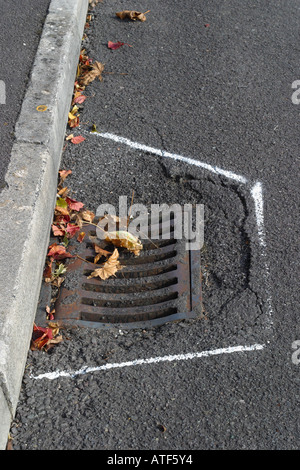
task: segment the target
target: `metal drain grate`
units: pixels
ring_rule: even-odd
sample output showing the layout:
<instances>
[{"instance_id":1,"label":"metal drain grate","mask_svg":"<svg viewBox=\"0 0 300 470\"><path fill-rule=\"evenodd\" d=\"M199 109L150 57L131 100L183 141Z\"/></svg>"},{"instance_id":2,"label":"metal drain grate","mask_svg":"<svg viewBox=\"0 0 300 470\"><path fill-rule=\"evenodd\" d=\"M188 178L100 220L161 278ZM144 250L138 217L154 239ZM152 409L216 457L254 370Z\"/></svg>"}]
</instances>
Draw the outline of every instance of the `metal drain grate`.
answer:
<instances>
[{"instance_id":1,"label":"metal drain grate","mask_svg":"<svg viewBox=\"0 0 300 470\"><path fill-rule=\"evenodd\" d=\"M171 238L152 241L143 239L143 248L138 257L124 250L119 249L120 255L119 259L124 268L116 273L116 277L112 277L106 280L95 278L88 279L88 275L93 271L93 266L77 258L70 260L68 264L68 274L72 279L71 286L61 288L55 307L55 319L63 323L102 328L114 327L127 328L146 328L152 326L157 326L170 321L194 318L200 315L202 311L200 267L200 251L185 251L185 240L177 240L173 238L174 221L171 220ZM93 244L88 237L95 237L95 226L89 225L83 229L86 233L85 239L89 241L81 243L78 252L78 245L69 246L69 251L74 250L83 259L93 261L95 254ZM160 222L160 233L162 233L164 224Z\"/></svg>"}]
</instances>

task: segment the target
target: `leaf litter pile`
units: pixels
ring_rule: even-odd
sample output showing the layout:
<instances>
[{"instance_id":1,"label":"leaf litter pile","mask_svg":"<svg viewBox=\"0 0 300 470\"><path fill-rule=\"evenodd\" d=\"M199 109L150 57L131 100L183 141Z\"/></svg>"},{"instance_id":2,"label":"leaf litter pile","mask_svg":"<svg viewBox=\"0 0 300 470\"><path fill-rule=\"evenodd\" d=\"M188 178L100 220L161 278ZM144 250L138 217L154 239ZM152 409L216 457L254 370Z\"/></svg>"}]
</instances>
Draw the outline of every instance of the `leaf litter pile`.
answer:
<instances>
[{"instance_id":1,"label":"leaf litter pile","mask_svg":"<svg viewBox=\"0 0 300 470\"><path fill-rule=\"evenodd\" d=\"M49 283L56 294L52 300L54 303L60 287L66 278L68 268L66 264L69 258L80 257L68 252L68 246L71 239L76 239L77 243L82 243L85 237L85 233L81 228L86 224L92 224L95 219L95 214L84 207L84 204L70 197L70 190L64 184L67 177L72 174L72 170L60 170L56 202L51 230L52 234L56 239L48 248L47 256L43 276L44 282ZM111 219L117 225L122 226L122 230L112 231L107 231L103 237L105 241L113 247L113 252L105 250L97 243L93 243L95 254L93 262L81 259L89 264L93 264L94 268L88 278L98 278L104 281L109 278L115 276L117 272L123 268L119 260L119 248L125 249L138 257L143 247L141 241L126 230L129 221L129 217L125 224L116 216L108 215L104 216L108 223ZM105 64L98 61L93 62L88 56L84 48L80 53L71 106L68 116L68 127L72 131L80 126L80 108L89 96L85 94L88 85L97 79L101 82L105 73L109 74L114 72L104 72ZM47 351L63 340L58 323L55 322L55 309L47 305L45 309L46 313L47 327L42 327L34 324L30 349ZM132 10L124 10L115 14L120 20L137 21L145 22L148 11L144 13ZM67 143L79 144L85 141L84 136L71 133L66 138ZM129 43L108 41L108 49L116 50L125 45L132 47ZM89 0L90 8L94 8L100 0ZM85 29L89 28L92 14L88 14ZM92 130L96 131L96 126L92 125ZM128 73L121 73L122 76Z\"/></svg>"}]
</instances>

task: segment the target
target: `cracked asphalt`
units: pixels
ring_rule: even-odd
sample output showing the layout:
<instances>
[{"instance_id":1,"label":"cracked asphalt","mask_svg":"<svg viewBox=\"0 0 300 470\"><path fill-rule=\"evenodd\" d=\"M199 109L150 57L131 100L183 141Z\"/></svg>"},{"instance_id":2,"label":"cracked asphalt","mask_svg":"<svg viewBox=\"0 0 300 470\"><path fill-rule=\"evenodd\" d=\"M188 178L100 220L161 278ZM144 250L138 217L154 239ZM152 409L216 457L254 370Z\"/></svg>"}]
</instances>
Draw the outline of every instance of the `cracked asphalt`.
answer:
<instances>
[{"instance_id":1,"label":"cracked asphalt","mask_svg":"<svg viewBox=\"0 0 300 470\"><path fill-rule=\"evenodd\" d=\"M299 339L298 304L299 259L298 194L299 140L297 136L299 109L291 100L293 80L298 79L298 48L296 40L300 13L297 1L256 2L214 1L195 7L194 2L153 1L145 23L121 21L114 14L128 6L120 0L97 4L83 45L91 59L106 63L102 82L96 80L86 88L87 98L80 111L80 127L72 132L87 139L79 145L67 144L63 153L61 168L73 170L67 182L73 196L94 212L101 203L118 204L119 195L130 197L134 189L134 203L203 203L205 210L205 243L202 253L204 319L189 320L145 330L71 328L63 332L64 341L47 353L29 351L19 404L11 431L14 449L85 449L110 451L240 449L290 450L299 448L299 365L292 361L293 342ZM169 355L177 355L251 344L265 345L260 350L99 370L101 366ZM245 177L246 183L171 158L163 158L148 151L102 137L100 133L110 133L150 147L185 156ZM251 190L258 180L263 186L265 246L260 243L257 216ZM33 378L48 372L78 370L85 366L97 368L94 372L50 380ZM109 40L129 43L112 52L106 45ZM145 11L144 2L136 2L135 9ZM89 133L94 123L99 134Z\"/></svg>"}]
</instances>

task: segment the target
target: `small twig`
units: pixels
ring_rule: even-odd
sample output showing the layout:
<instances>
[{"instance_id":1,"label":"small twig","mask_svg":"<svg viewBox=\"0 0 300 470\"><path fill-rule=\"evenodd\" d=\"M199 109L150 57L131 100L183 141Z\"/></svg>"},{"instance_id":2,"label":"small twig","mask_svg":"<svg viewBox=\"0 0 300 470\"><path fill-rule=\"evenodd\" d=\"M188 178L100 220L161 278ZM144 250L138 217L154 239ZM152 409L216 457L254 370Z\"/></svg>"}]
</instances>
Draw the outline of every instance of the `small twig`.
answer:
<instances>
[{"instance_id":1,"label":"small twig","mask_svg":"<svg viewBox=\"0 0 300 470\"><path fill-rule=\"evenodd\" d=\"M96 264L83 258L78 255L75 255L76 257L85 262L92 264L94 267L95 265Z\"/></svg>"}]
</instances>

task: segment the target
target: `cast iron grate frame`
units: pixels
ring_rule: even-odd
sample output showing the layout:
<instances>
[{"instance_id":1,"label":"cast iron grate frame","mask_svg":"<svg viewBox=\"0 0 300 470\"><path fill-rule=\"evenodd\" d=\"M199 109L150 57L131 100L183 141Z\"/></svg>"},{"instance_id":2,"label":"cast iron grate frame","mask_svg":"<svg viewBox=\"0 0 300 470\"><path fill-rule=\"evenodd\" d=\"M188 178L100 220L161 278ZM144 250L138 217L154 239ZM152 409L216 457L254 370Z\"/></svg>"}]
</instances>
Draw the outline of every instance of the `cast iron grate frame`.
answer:
<instances>
[{"instance_id":1,"label":"cast iron grate frame","mask_svg":"<svg viewBox=\"0 0 300 470\"><path fill-rule=\"evenodd\" d=\"M202 316L201 261L200 250L186 250L186 239L178 240L173 237L174 219L169 222L171 227L170 238L155 240L143 240L143 249L138 257L120 248L120 263L125 267L117 272L115 276L104 281L98 278L86 279L92 270L96 268L82 260L92 260L95 255L92 239L95 235L95 225L88 225L82 228L86 235L83 242L78 247L78 242L69 245L69 251L78 254L80 258L75 257L69 260L67 266L68 273L76 273L76 288L61 287L55 305L55 320L66 325L75 325L96 328L118 328L122 329L147 328L161 325L165 323L195 318ZM163 230L163 224L160 222L160 229ZM108 249L104 241L102 246ZM110 247L111 253L114 248Z\"/></svg>"}]
</instances>

